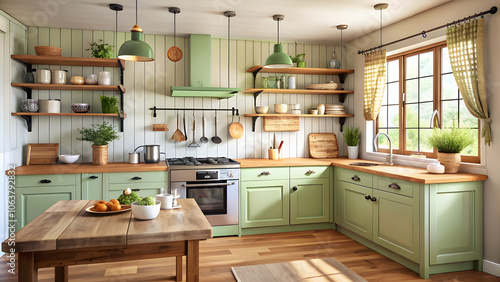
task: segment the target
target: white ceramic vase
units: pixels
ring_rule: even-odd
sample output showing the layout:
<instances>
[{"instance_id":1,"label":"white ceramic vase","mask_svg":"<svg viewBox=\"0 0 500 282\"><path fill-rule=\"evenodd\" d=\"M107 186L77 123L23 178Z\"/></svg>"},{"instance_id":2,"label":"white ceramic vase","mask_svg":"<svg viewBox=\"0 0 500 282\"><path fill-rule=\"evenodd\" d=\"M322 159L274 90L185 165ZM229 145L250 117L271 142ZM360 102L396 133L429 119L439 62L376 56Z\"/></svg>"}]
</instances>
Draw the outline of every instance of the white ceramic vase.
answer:
<instances>
[{"instance_id":1,"label":"white ceramic vase","mask_svg":"<svg viewBox=\"0 0 500 282\"><path fill-rule=\"evenodd\" d=\"M359 149L359 145L355 146L347 146L348 148L348 159L357 159L358 157Z\"/></svg>"}]
</instances>

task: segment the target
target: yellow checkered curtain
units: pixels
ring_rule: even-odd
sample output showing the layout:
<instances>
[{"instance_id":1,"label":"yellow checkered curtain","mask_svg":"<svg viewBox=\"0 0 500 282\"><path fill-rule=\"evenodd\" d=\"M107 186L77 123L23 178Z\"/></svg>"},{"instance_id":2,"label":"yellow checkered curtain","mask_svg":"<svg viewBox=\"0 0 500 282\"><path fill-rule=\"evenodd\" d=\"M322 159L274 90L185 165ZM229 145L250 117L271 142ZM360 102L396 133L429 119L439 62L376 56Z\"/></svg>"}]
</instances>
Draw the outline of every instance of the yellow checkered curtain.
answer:
<instances>
[{"instance_id":1,"label":"yellow checkered curtain","mask_svg":"<svg viewBox=\"0 0 500 282\"><path fill-rule=\"evenodd\" d=\"M446 34L450 60L454 76L462 97L469 112L475 117L484 121L481 135L484 139L486 144L490 145L492 140L489 114L488 110L485 80L484 61L484 18L468 22L462 25L447 28Z\"/></svg>"},{"instance_id":2,"label":"yellow checkered curtain","mask_svg":"<svg viewBox=\"0 0 500 282\"><path fill-rule=\"evenodd\" d=\"M365 54L364 90L364 118L369 121L376 119L380 111L382 99L385 91L386 83L386 49L382 50L379 50Z\"/></svg>"}]
</instances>

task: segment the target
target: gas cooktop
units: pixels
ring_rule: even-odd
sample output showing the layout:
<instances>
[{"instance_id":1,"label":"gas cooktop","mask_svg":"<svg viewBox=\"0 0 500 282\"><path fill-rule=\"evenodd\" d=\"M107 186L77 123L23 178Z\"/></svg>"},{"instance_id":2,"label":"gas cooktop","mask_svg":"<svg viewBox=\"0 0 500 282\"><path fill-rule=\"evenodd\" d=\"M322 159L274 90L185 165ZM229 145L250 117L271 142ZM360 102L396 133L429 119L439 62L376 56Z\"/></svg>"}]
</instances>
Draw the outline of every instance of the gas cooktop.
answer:
<instances>
[{"instance_id":1,"label":"gas cooktop","mask_svg":"<svg viewBox=\"0 0 500 282\"><path fill-rule=\"evenodd\" d=\"M240 163L229 158L223 157L210 157L202 158L186 157L181 158L168 158L166 161L169 169L195 169L218 168L240 168Z\"/></svg>"}]
</instances>

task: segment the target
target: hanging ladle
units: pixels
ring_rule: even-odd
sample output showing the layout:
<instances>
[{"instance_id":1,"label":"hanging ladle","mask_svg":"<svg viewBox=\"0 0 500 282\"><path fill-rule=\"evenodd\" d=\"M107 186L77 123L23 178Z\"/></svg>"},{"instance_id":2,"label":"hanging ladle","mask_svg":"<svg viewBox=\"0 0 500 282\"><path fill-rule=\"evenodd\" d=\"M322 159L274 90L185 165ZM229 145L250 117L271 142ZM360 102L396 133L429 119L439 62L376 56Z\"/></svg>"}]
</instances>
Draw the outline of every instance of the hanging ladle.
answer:
<instances>
[{"instance_id":1,"label":"hanging ladle","mask_svg":"<svg viewBox=\"0 0 500 282\"><path fill-rule=\"evenodd\" d=\"M217 111L215 111L215 136L212 137L211 140L213 143L218 144L222 143L222 139L218 136L217 135Z\"/></svg>"},{"instance_id":2,"label":"hanging ladle","mask_svg":"<svg viewBox=\"0 0 500 282\"><path fill-rule=\"evenodd\" d=\"M208 143L209 141L207 137L205 135L205 117L204 112L203 110L202 121L202 131L203 135L200 139L200 142L203 143Z\"/></svg>"},{"instance_id":3,"label":"hanging ladle","mask_svg":"<svg viewBox=\"0 0 500 282\"><path fill-rule=\"evenodd\" d=\"M169 12L174 14L174 46L173 46L167 51L167 55L170 60L174 62L176 62L182 59L183 54L181 49L180 48L175 46L176 44L176 14L180 13L180 8L176 7L169 7Z\"/></svg>"},{"instance_id":4,"label":"hanging ladle","mask_svg":"<svg viewBox=\"0 0 500 282\"><path fill-rule=\"evenodd\" d=\"M193 133L193 142L188 145L188 147L194 148L192 147L200 147L200 145L194 141L196 140L195 136L195 119L194 110L193 112L193 123L192 127Z\"/></svg>"}]
</instances>

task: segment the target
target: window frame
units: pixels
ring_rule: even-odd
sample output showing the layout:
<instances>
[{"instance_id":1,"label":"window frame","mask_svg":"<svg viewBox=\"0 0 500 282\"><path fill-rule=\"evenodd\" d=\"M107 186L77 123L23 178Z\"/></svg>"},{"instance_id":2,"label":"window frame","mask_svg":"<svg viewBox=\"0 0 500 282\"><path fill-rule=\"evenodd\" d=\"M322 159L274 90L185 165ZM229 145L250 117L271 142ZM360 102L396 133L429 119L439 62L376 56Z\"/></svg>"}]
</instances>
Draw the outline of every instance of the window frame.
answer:
<instances>
[{"instance_id":1,"label":"window frame","mask_svg":"<svg viewBox=\"0 0 500 282\"><path fill-rule=\"evenodd\" d=\"M417 154L424 155L428 158L437 159L437 150L435 149L431 152L411 151L406 149L406 140L405 136L406 128L406 109L404 101L404 95L406 92L406 77L405 58L432 51L433 55L433 111L438 110L440 118L440 125L442 128L442 103L441 99L442 55L442 49L447 47L446 41L442 41L433 44L421 47L396 54L387 57L387 63L391 61L399 60L399 107L398 107L400 116L399 121L399 140L398 149L393 149L394 154L406 155ZM481 137L480 139L481 125L478 118L478 136L477 140L478 144L478 156L462 155L462 162L475 163L480 163L481 149ZM374 130L375 134L379 133L379 118L378 116L374 124ZM389 153L389 149L379 148L377 152Z\"/></svg>"}]
</instances>

